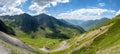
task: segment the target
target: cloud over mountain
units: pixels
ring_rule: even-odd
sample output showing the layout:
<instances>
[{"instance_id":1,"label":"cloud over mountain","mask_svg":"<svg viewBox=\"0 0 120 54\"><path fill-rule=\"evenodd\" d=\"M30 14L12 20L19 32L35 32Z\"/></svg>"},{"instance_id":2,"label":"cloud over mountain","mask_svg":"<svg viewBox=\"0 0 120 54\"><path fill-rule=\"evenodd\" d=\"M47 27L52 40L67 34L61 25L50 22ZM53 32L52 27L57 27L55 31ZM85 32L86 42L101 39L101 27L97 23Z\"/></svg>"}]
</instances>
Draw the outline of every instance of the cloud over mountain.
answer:
<instances>
[{"instance_id":1,"label":"cloud over mountain","mask_svg":"<svg viewBox=\"0 0 120 54\"><path fill-rule=\"evenodd\" d=\"M116 15L120 14L120 10L119 9L117 13L116 11Z\"/></svg>"},{"instance_id":2,"label":"cloud over mountain","mask_svg":"<svg viewBox=\"0 0 120 54\"><path fill-rule=\"evenodd\" d=\"M106 13L115 14L116 11L114 10L103 9L99 8L89 9L82 8L84 9L73 10L75 11L70 11L63 13L60 14L56 17L60 18L65 19L63 18L70 19L76 19L85 20L94 19L92 20L96 19L99 19L103 17L104 16L100 16Z\"/></svg>"},{"instance_id":3,"label":"cloud over mountain","mask_svg":"<svg viewBox=\"0 0 120 54\"><path fill-rule=\"evenodd\" d=\"M48 7L55 6L59 3L66 3L70 1L68 0L33 0L32 3L32 5L30 5L29 9L37 12L38 14L43 10Z\"/></svg>"},{"instance_id":4,"label":"cloud over mountain","mask_svg":"<svg viewBox=\"0 0 120 54\"><path fill-rule=\"evenodd\" d=\"M23 3L27 1L28 0L8 0L10 1L6 0L0 0L0 5L2 5L2 7L0 7L0 12L2 12L0 15L14 15L23 13L23 12L20 8L16 8L16 7L21 5Z\"/></svg>"},{"instance_id":5,"label":"cloud over mountain","mask_svg":"<svg viewBox=\"0 0 120 54\"><path fill-rule=\"evenodd\" d=\"M58 18L62 18L62 19L66 18L69 19L67 18L72 19L82 19L86 20L93 19L98 19L102 17L106 17L110 18L108 17L113 18L111 17L119 14L120 14L119 8L120 2L119 4L119 0L113 1L114 0L109 0L105 2L104 0L90 0L92 1L86 0L0 0L0 15L18 15L23 13L27 13L31 15L37 15L41 13L45 13L51 15L55 17L56 16Z\"/></svg>"},{"instance_id":6,"label":"cloud over mountain","mask_svg":"<svg viewBox=\"0 0 120 54\"><path fill-rule=\"evenodd\" d=\"M0 12L1 14L0 15L14 15L24 13L24 11L20 8L17 7L20 6L27 1L30 1L28 0L8 0L10 1L6 0L0 0ZM48 7L53 6L55 6L59 3L66 3L70 1L68 0L31 0L31 4L29 6L29 10L34 11L36 11L38 15L40 12L43 12L41 11Z\"/></svg>"}]
</instances>

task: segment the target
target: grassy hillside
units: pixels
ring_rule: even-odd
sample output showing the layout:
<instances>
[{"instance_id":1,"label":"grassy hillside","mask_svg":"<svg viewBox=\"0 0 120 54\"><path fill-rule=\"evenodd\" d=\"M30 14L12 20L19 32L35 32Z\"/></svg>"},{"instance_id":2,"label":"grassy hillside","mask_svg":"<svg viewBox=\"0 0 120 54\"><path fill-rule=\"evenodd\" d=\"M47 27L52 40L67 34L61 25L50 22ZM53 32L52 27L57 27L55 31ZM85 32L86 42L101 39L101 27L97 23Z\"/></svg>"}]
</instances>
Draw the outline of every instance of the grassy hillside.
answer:
<instances>
[{"instance_id":1,"label":"grassy hillside","mask_svg":"<svg viewBox=\"0 0 120 54\"><path fill-rule=\"evenodd\" d=\"M85 32L83 28L68 24L59 20L58 20L55 18L51 16L45 14L41 14L36 16L32 16L28 14L24 13L24 14L12 16L1 16L1 19L7 24L14 28L16 28L22 31L27 34L37 33L38 32L42 32L38 35L43 35L43 36L48 38L63 39L68 39L72 37L73 35L75 33L78 34ZM35 36L39 34L33 34L31 38L35 38L37 37ZM75 32L73 33L70 32Z\"/></svg>"},{"instance_id":2,"label":"grassy hillside","mask_svg":"<svg viewBox=\"0 0 120 54\"><path fill-rule=\"evenodd\" d=\"M8 34L15 35L15 33L13 29L9 26L5 24L0 20L0 31L4 32Z\"/></svg>"},{"instance_id":3,"label":"grassy hillside","mask_svg":"<svg viewBox=\"0 0 120 54\"><path fill-rule=\"evenodd\" d=\"M60 54L58 53L65 54L117 54L117 53L119 54L120 48L119 49L120 45L120 35L119 31L120 33L119 27L120 29L120 15L118 16L117 16L114 18L110 20L98 27L92 30L81 35L74 38L68 40L67 42L68 48L65 49L60 51L50 53L53 54Z\"/></svg>"},{"instance_id":4,"label":"grassy hillside","mask_svg":"<svg viewBox=\"0 0 120 54\"><path fill-rule=\"evenodd\" d=\"M73 52L73 54L115 54L119 53L120 49L119 46L120 48L120 32L119 34L120 30L120 15L117 16L111 20L101 26L105 26L110 24L113 23L113 24L108 30L108 31L101 35L100 35L94 39L92 43L90 45L83 47L80 49Z\"/></svg>"}]
</instances>

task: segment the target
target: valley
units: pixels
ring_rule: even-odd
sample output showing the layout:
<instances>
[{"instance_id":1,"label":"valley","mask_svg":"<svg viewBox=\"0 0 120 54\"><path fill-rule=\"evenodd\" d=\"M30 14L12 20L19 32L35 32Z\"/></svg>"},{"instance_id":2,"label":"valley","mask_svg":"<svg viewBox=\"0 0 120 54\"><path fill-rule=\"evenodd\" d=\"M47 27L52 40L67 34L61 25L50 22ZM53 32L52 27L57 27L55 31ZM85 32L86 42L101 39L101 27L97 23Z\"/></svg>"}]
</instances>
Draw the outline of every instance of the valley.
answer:
<instances>
[{"instance_id":1,"label":"valley","mask_svg":"<svg viewBox=\"0 0 120 54\"><path fill-rule=\"evenodd\" d=\"M65 45L67 45L66 40L72 38L85 32L83 28L77 26L71 25L73 24L68 24L62 21L58 20L51 16L45 14L37 15L39 16L34 16L34 17L29 15L25 13L24 14L13 16L1 16L1 18L0 19L6 23L4 24L6 24L12 28L15 28L11 30L13 30L14 31L14 35L11 36L20 40L24 43L30 46L35 50L41 53L42 51L42 50L46 52L51 51L51 52L58 51L66 49L67 46ZM31 19L35 18L34 20ZM34 28L33 26L34 24ZM24 46L23 48L25 48ZM36 19L36 22L35 20ZM15 24L16 23L18 24Z\"/></svg>"},{"instance_id":2,"label":"valley","mask_svg":"<svg viewBox=\"0 0 120 54\"><path fill-rule=\"evenodd\" d=\"M0 0L0 54L120 54L120 9L119 4L120 6L120 0Z\"/></svg>"},{"instance_id":3,"label":"valley","mask_svg":"<svg viewBox=\"0 0 120 54\"><path fill-rule=\"evenodd\" d=\"M58 37L59 38L54 38L46 37L45 34L43 34L47 31L46 29L50 30L47 28L46 27L45 30L40 30L42 29L41 28L37 28L39 29L35 32L31 30L33 32L28 33L30 32L26 33L26 32L21 30L21 29L17 27L13 27L16 29L11 29L15 31L15 34L9 34L12 36L7 35L3 33L4 31L4 29L2 33L1 31L0 34L1 32L0 39L3 43L4 41L6 42L5 45L7 44L13 45L12 47L14 48L15 46L15 49L19 49L19 48L24 49L23 52L27 50L29 54L30 53L37 53L44 54L48 53L53 54L60 54L58 53L65 54L80 54L87 53L85 54L91 53L91 54L95 53L98 54L102 51L103 53L103 54L107 52L104 52L109 50L106 48L110 48L108 47L103 49L106 51L103 51L104 50L98 47L99 45L95 43L98 43L102 41L106 40L106 42L111 39L108 39L109 37L106 36L110 35L106 33L109 33L112 29L111 28L115 26L116 27L115 30L116 30L118 26L119 28L119 21L120 17L119 15L114 18L108 21L100 26L97 27L92 30L85 32L82 28L82 31L85 33L78 33L74 32L73 37L72 37L68 39L63 39L62 37L62 39ZM7 49L4 47L3 52L6 51L8 51L5 53L11 53L11 49ZM77 29L79 29L78 27L74 28L72 27L72 24L68 24L68 25L65 26L68 27L66 26L71 26L70 28ZM114 48L119 47L119 44L118 46L112 45L109 46L114 46ZM4 20L8 19L7 18L3 20L6 24L8 22ZM71 32L75 30L70 30L69 29L69 33L71 31ZM32 37L34 34L35 38ZM120 31L119 30L117 31L116 32L116 33ZM91 51L92 49L96 51ZM115 33L110 33L110 34L114 34ZM2 48L4 45L1 45ZM56 29L58 28L60 27L56 27ZM111 42L113 41L109 42L109 43L113 43ZM115 36L118 37L118 35ZM118 43L116 42L115 42L116 44ZM43 32L44 32L44 33L40 33ZM102 39L105 38L106 38L106 39ZM103 43L105 44L104 41ZM12 52L15 53L17 52ZM45 21L44 23L46 23ZM19 26L21 26L20 24ZM60 31L62 31L61 29ZM64 38L66 38L65 36ZM16 50L18 51L20 50ZM38 35L39 34L41 35ZM117 39L116 40L117 42ZM98 41L95 41L96 40ZM102 45L101 46L102 48ZM17 48L16 47L17 45ZM112 51L112 48L111 49Z\"/></svg>"},{"instance_id":4,"label":"valley","mask_svg":"<svg viewBox=\"0 0 120 54\"><path fill-rule=\"evenodd\" d=\"M111 50L115 48L115 49L120 46L117 43L119 43L119 40L115 38L117 37L118 39L119 37L119 35L110 36L116 39L117 40L114 42L113 41L109 42L107 41L112 39L108 39L111 38L107 36L112 35L120 31L117 28L119 28L119 21L120 17L119 15L114 18L101 25L97 27L92 30L85 32L82 28L82 32L81 33L78 33L74 32L73 37L72 37L68 39L54 38L46 37L44 33L46 32L48 28L45 28L46 31L42 30L41 29L42 28L37 28L40 30L38 30L35 32L33 32L33 31L29 33L29 34L17 27L13 27L16 29L12 29L15 31L15 34L9 34L12 36L7 35L3 33L4 31L4 29L2 33L1 31L0 39L3 43L4 41L6 42L5 45L8 44L13 45L12 48L19 49L20 48L24 49L23 52L27 50L28 52L28 53L47 54L45 53L56 54L83 54L83 53L88 54L88 53L92 54L96 53L94 54L99 54L99 52L107 53L108 49L109 48L110 48L109 50ZM104 48L97 47L99 46L103 47L106 46L105 44L104 46L105 42L104 44L105 41L109 43L109 44L113 42L114 44L109 46L109 47L107 47L103 49ZM6 53L11 53L11 49L7 49L4 47L5 48L1 50L4 51L2 52L7 51ZM76 29L80 29L77 27L73 27L72 28L72 24L69 24L65 26L71 26L70 28ZM114 33L106 34L110 32L117 29L119 31L117 31ZM6 23L8 22L4 20L6 19L2 20ZM69 30L70 32L75 31L73 30ZM111 48L111 46L114 46L114 48ZM34 34L35 38L32 37ZM1 45L2 48L4 45ZM60 27L56 27L56 29L58 28ZM95 43L99 43L100 44L97 44ZM116 51L115 51L116 53L118 52ZM43 33L40 32L45 32ZM98 45L101 44L102 44L102 45ZM12 52L15 53L17 52ZM116 28L114 28L115 26ZM77 31L79 32L79 30ZM65 36L64 38L66 38ZM103 45L102 43L104 43ZM108 45L106 42L107 45L108 46ZM17 48L16 47L17 44ZM18 51L20 50L16 50ZM41 35L38 35L39 34ZM42 35L44 36L41 36ZM104 50L106 51L103 51ZM118 40L118 42L117 41Z\"/></svg>"}]
</instances>

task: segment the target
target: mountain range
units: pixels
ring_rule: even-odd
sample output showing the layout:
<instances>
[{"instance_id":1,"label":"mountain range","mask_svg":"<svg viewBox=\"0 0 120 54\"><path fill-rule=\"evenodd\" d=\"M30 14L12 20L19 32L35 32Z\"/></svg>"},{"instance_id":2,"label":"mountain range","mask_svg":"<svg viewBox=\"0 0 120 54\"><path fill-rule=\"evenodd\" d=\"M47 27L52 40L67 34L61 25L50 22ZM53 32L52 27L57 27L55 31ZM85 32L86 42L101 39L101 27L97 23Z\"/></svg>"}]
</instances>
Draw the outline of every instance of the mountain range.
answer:
<instances>
[{"instance_id":1,"label":"mountain range","mask_svg":"<svg viewBox=\"0 0 120 54\"><path fill-rule=\"evenodd\" d=\"M107 18L104 18L106 17L100 19L94 20L76 20L68 19L64 20L75 25L81 26L83 28L87 31L96 27L104 23L109 20L111 19Z\"/></svg>"},{"instance_id":2,"label":"mountain range","mask_svg":"<svg viewBox=\"0 0 120 54\"><path fill-rule=\"evenodd\" d=\"M45 54L49 53L52 54L108 54L115 54L119 53L120 48L120 35L119 31L120 33L119 27L120 29L120 15L117 16L111 19L103 18L101 23L101 20L89 21L90 24L91 25L93 24L91 22L97 23L98 21L99 27L98 25L94 26L96 27L89 31L85 31L82 27L83 26L79 26L73 25L65 20L57 19L51 16L45 14L41 14L36 16L32 16L28 14L24 13L25 14L10 16L0 16L0 47L1 51L0 52L11 54ZM101 24L99 24L100 22Z\"/></svg>"},{"instance_id":3,"label":"mountain range","mask_svg":"<svg viewBox=\"0 0 120 54\"><path fill-rule=\"evenodd\" d=\"M73 24L68 24L53 17L45 14L44 13L36 16L32 16L28 14L24 13L25 14L10 16L2 16L0 17L2 21L3 20L7 25L8 23L10 27L19 29L19 30L24 32L28 34L33 33L40 32L38 31L42 31L45 33L40 33L40 35L44 35L45 37L52 38L62 38L65 39L63 38L67 39L71 37L72 37L73 34L69 32L73 32L75 29L75 33L79 33L77 34L85 32L83 28L77 26L71 25ZM35 36L32 36L30 37L35 38Z\"/></svg>"}]
</instances>

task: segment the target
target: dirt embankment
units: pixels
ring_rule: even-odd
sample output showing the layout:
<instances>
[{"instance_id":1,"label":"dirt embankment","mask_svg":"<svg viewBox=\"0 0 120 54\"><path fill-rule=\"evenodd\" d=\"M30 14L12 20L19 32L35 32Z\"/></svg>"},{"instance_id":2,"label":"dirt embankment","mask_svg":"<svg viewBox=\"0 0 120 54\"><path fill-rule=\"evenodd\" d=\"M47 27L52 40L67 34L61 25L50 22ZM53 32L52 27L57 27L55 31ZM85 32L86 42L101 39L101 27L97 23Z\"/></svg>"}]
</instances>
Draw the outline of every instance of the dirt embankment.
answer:
<instances>
[{"instance_id":1,"label":"dirt embankment","mask_svg":"<svg viewBox=\"0 0 120 54\"><path fill-rule=\"evenodd\" d=\"M29 51L35 52L32 48L27 45L19 40L4 33L0 31L0 40L1 40L12 45L20 48L25 49Z\"/></svg>"}]
</instances>

